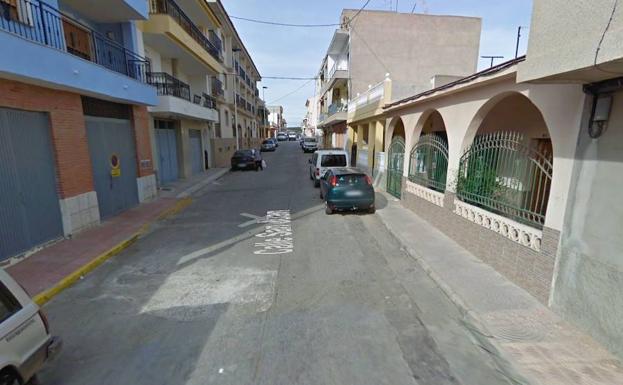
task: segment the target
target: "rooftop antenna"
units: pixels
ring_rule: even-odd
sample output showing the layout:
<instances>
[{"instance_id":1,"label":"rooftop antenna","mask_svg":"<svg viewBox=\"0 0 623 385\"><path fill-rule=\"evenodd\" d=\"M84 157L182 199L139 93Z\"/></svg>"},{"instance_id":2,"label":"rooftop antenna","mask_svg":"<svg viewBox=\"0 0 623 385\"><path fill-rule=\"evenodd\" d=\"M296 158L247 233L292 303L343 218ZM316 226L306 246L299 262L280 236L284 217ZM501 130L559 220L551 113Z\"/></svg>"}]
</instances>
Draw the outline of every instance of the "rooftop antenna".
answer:
<instances>
[{"instance_id":1,"label":"rooftop antenna","mask_svg":"<svg viewBox=\"0 0 623 385\"><path fill-rule=\"evenodd\" d=\"M503 56L488 55L484 55L480 57L484 59L489 59L491 60L490 65L490 67L494 67L493 66L494 59L500 59L505 57Z\"/></svg>"}]
</instances>

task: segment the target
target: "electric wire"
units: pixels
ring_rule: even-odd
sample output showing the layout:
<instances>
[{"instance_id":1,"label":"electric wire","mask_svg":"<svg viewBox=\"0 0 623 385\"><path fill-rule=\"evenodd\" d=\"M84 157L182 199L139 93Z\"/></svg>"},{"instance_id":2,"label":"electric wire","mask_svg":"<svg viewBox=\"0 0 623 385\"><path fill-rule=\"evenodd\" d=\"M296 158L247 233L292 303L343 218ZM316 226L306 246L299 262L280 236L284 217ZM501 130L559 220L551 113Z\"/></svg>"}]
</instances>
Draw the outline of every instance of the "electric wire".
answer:
<instances>
[{"instance_id":1,"label":"electric wire","mask_svg":"<svg viewBox=\"0 0 623 385\"><path fill-rule=\"evenodd\" d=\"M623 73L617 72L601 69L598 63L597 63L600 50L606 35L611 25L618 6L618 0L615 0L613 6L609 19L603 32L595 52L594 62L594 66L596 69L605 73L620 75Z\"/></svg>"},{"instance_id":2,"label":"electric wire","mask_svg":"<svg viewBox=\"0 0 623 385\"><path fill-rule=\"evenodd\" d=\"M301 90L302 89L314 80L315 79L312 79L306 82L302 85L294 90L266 104L273 104L295 93Z\"/></svg>"}]
</instances>

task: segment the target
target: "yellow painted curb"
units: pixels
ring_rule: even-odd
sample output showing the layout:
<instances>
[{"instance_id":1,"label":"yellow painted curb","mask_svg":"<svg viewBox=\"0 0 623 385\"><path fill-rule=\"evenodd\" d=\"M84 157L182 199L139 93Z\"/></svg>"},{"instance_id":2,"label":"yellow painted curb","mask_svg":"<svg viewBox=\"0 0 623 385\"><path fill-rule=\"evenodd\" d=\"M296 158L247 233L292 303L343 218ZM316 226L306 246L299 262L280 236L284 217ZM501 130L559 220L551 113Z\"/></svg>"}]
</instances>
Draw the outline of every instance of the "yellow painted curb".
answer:
<instances>
[{"instance_id":1,"label":"yellow painted curb","mask_svg":"<svg viewBox=\"0 0 623 385\"><path fill-rule=\"evenodd\" d=\"M104 262L136 242L141 235L145 234L151 225L157 221L179 213L192 202L192 198L186 198L179 201L172 207L164 211L155 219L145 224L136 232L129 237L68 275L52 287L38 294L33 297L34 302L41 306L49 301L54 297L92 271Z\"/></svg>"}]
</instances>

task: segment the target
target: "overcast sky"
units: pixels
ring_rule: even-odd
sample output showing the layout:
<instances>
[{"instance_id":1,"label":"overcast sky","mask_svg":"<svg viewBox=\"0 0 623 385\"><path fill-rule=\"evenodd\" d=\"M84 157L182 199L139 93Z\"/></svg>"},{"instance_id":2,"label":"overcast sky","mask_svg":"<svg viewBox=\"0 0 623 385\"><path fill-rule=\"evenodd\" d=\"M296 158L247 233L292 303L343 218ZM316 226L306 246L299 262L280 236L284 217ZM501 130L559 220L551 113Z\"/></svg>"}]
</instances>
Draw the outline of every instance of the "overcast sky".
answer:
<instances>
[{"instance_id":1,"label":"overcast sky","mask_svg":"<svg viewBox=\"0 0 623 385\"><path fill-rule=\"evenodd\" d=\"M312 77L317 74L321 61L336 27L308 28L298 28L264 25L233 19L234 23L262 76ZM480 50L480 55L503 55L507 60L514 57L517 26L529 27L532 4L532 0L506 0L502 1L480 0L398 0L398 12L411 12L415 3L415 13L443 14L481 17L483 21ZM230 15L234 16L286 23L325 24L339 23L339 16L343 8L359 9L366 0L221 0ZM284 114L289 126L299 126L306 112L305 100L314 94L314 82L290 80L275 80L265 79L258 87L266 86L265 99L270 104L280 104L284 106ZM396 10L396 0L371 0L366 10ZM525 53L529 30L527 28L523 33L520 54ZM479 69L489 67L489 59L480 59ZM297 92L291 93L301 87Z\"/></svg>"}]
</instances>

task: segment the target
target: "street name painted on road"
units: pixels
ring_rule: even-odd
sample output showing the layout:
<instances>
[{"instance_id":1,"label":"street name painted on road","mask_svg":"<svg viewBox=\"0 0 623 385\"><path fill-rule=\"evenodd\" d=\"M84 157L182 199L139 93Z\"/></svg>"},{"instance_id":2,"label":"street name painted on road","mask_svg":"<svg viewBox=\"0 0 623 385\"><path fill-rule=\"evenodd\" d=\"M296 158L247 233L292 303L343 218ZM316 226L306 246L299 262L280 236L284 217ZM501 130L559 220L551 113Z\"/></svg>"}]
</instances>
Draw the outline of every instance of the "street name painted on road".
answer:
<instances>
[{"instance_id":1,"label":"street name painted on road","mask_svg":"<svg viewBox=\"0 0 623 385\"><path fill-rule=\"evenodd\" d=\"M254 235L259 238L262 238L262 242L257 242L253 245L259 249L254 251L254 254L261 255L284 254L293 252L294 247L292 233L290 210L267 211L266 218L261 221L267 223L264 232Z\"/></svg>"}]
</instances>

